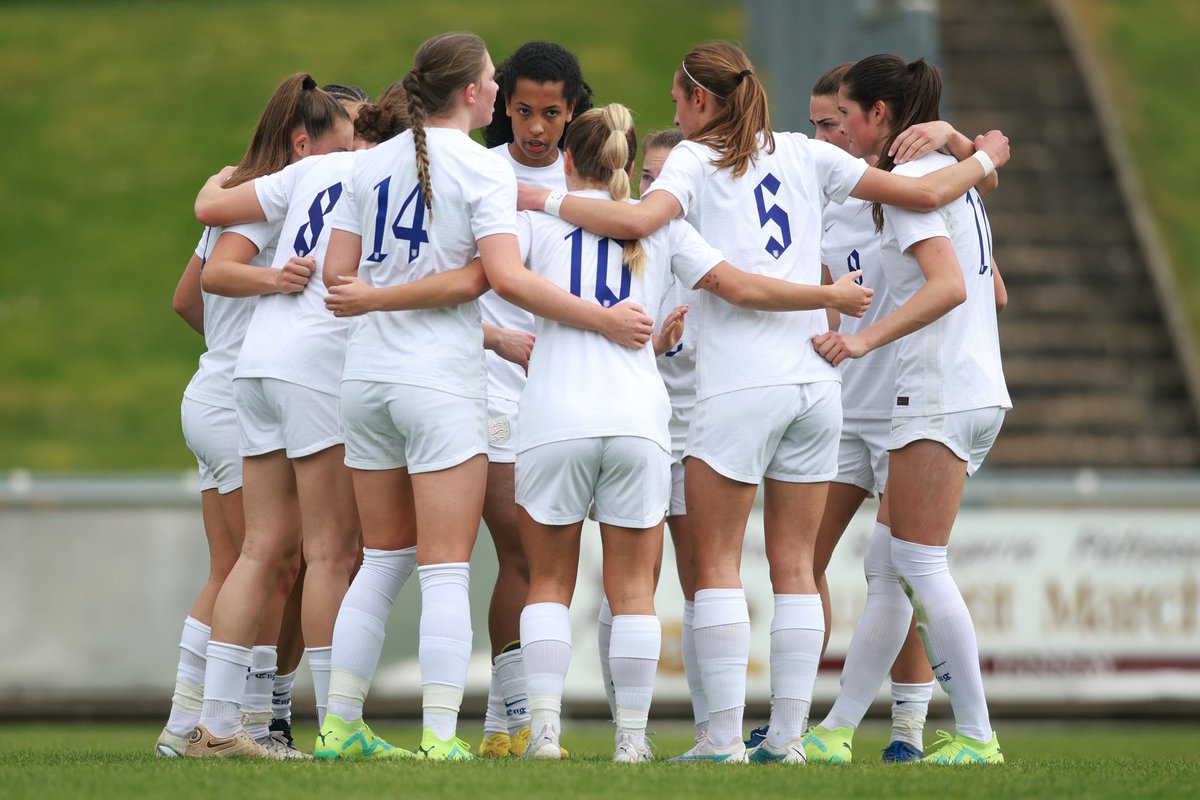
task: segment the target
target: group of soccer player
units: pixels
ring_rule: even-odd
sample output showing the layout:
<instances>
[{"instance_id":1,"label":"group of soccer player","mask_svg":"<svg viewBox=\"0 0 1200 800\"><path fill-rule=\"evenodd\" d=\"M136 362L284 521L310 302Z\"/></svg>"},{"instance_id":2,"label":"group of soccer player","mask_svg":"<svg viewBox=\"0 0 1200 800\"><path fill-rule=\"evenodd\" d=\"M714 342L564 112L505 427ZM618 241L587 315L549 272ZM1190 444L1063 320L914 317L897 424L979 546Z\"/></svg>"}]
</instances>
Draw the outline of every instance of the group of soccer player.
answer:
<instances>
[{"instance_id":1,"label":"group of soccer player","mask_svg":"<svg viewBox=\"0 0 1200 800\"><path fill-rule=\"evenodd\" d=\"M811 94L816 137L771 131L765 91L746 54L728 42L700 44L683 57L670 82L677 128L645 139L640 203L629 200L638 142L630 111L618 103L596 108L575 56L555 43L527 42L496 69L482 39L458 32L427 39L409 71L374 102L358 89L291 75L269 101L244 159L208 179L195 202L206 229L176 291L175 308L205 339L207 349L182 401L184 436L199 461L211 572L184 625L172 712L155 749L161 756L453 760L492 756L563 759L561 700L571 653L569 614L585 517L598 521L604 548L600 660L615 726L614 762L652 761L645 735L662 635L654 604L666 520L685 598L682 652L696 723L696 744L675 762L850 762L853 733L891 669L894 735L883 759L953 764L1003 762L984 699L973 625L947 568L946 548L966 477L980 466L1010 405L1000 364L996 316L1004 301L983 200L1009 150L999 131L970 140L939 120L940 77L933 66L881 54L829 70ZM415 567L422 592L419 649L424 735L415 753L384 742L362 718L393 602ZM866 559L868 604L850 645L837 704L819 725L807 725L813 685L827 638L829 557L854 512L873 493L881 503ZM775 609L771 629L771 720L742 741L750 620L739 573L743 534L760 484ZM482 517L500 562L487 620L493 667L483 742L476 752L457 733L472 644L468 565ZM290 688L303 653L313 674L319 730L312 756L297 749L290 731ZM935 677L949 694L957 725L925 754L922 728ZM486 148L467 136L482 127Z\"/></svg>"}]
</instances>

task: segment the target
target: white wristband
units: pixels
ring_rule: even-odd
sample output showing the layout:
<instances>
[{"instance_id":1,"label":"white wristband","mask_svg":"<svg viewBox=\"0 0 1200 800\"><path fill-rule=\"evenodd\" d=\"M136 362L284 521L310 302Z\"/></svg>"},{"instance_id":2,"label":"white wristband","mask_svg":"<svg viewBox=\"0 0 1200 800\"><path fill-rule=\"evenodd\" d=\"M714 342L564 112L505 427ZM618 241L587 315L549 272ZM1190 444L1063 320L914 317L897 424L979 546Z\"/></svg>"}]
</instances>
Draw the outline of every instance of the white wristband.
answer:
<instances>
[{"instance_id":1,"label":"white wristband","mask_svg":"<svg viewBox=\"0 0 1200 800\"><path fill-rule=\"evenodd\" d=\"M984 168L984 176L985 178L991 175L995 170L995 166L989 155L983 151L977 151L973 153L972 157L978 160Z\"/></svg>"},{"instance_id":2,"label":"white wristband","mask_svg":"<svg viewBox=\"0 0 1200 800\"><path fill-rule=\"evenodd\" d=\"M564 199L567 195L560 191L552 191L547 197L545 201L544 208L545 213L558 217L560 216L560 208Z\"/></svg>"}]
</instances>

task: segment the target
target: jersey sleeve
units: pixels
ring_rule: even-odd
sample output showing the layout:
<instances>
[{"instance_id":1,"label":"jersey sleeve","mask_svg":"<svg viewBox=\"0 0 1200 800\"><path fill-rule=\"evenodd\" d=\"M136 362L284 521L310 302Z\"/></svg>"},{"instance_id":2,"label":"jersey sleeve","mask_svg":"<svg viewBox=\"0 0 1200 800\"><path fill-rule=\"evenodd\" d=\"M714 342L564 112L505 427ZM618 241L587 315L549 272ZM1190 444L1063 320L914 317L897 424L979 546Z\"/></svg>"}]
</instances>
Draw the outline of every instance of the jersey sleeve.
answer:
<instances>
[{"instance_id":1,"label":"jersey sleeve","mask_svg":"<svg viewBox=\"0 0 1200 800\"><path fill-rule=\"evenodd\" d=\"M516 231L522 264L527 264L530 255L533 236L533 227L532 212L524 211L518 213L516 217Z\"/></svg>"},{"instance_id":2,"label":"jersey sleeve","mask_svg":"<svg viewBox=\"0 0 1200 800\"><path fill-rule=\"evenodd\" d=\"M342 182L342 196L334 208L330 222L331 228L343 230L361 237L363 234L356 187L357 170L351 169L349 174Z\"/></svg>"},{"instance_id":3,"label":"jersey sleeve","mask_svg":"<svg viewBox=\"0 0 1200 800\"><path fill-rule=\"evenodd\" d=\"M670 222L668 231L671 260L671 270L686 287L694 288L706 274L725 259L721 252L707 243L697 231L687 221L676 219Z\"/></svg>"},{"instance_id":4,"label":"jersey sleeve","mask_svg":"<svg viewBox=\"0 0 1200 800\"><path fill-rule=\"evenodd\" d=\"M295 187L298 170L302 162L297 162L277 172L255 179L253 183L257 198L267 221L283 220L287 213L292 193Z\"/></svg>"},{"instance_id":5,"label":"jersey sleeve","mask_svg":"<svg viewBox=\"0 0 1200 800\"><path fill-rule=\"evenodd\" d=\"M834 145L817 140L808 140L818 179L822 192L828 201L841 204L846 199L868 169L868 164L862 159L855 158Z\"/></svg>"},{"instance_id":6,"label":"jersey sleeve","mask_svg":"<svg viewBox=\"0 0 1200 800\"><path fill-rule=\"evenodd\" d=\"M696 145L683 142L671 149L658 178L651 184L646 194L660 189L672 195L681 204L683 216L687 216L696 199L705 178L706 164Z\"/></svg>"},{"instance_id":7,"label":"jersey sleeve","mask_svg":"<svg viewBox=\"0 0 1200 800\"><path fill-rule=\"evenodd\" d=\"M231 226L224 229L222 233L236 233L250 240L256 247L259 253L263 252L266 248L274 244L278 238L282 224L282 219L277 222L259 221Z\"/></svg>"},{"instance_id":8,"label":"jersey sleeve","mask_svg":"<svg viewBox=\"0 0 1200 800\"><path fill-rule=\"evenodd\" d=\"M906 252L916 243L935 237L950 237L944 214L941 209L925 212L915 211L893 206L886 206L884 210L885 234L895 238L901 252ZM907 165L897 165L893 174L912 176L919 176L925 174L927 170Z\"/></svg>"},{"instance_id":9,"label":"jersey sleeve","mask_svg":"<svg viewBox=\"0 0 1200 800\"><path fill-rule=\"evenodd\" d=\"M516 234L517 185L514 171L502 158L485 150L487 158L480 166L477 174L471 177L472 189L469 213L471 228L476 240L495 234Z\"/></svg>"},{"instance_id":10,"label":"jersey sleeve","mask_svg":"<svg viewBox=\"0 0 1200 800\"><path fill-rule=\"evenodd\" d=\"M207 258L207 256L211 249L210 245L215 241L216 233L213 228L206 226L202 233L194 251L195 255L203 260Z\"/></svg>"}]
</instances>

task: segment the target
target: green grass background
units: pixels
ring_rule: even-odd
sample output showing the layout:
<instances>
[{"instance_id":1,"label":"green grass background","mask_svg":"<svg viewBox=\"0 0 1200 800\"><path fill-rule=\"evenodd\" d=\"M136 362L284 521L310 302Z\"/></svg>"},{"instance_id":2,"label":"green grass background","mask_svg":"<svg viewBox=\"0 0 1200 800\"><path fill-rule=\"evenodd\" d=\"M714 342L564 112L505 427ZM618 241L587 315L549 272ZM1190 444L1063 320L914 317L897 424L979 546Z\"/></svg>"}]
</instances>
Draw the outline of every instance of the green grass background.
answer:
<instances>
[{"instance_id":1,"label":"green grass background","mask_svg":"<svg viewBox=\"0 0 1200 800\"><path fill-rule=\"evenodd\" d=\"M1200 147L1200 107L1195 103L1196 87L1200 85L1200 4L1192 0L1071 0L1070 5L1101 63L1132 158L1173 267L1178 300L1188 318L1194 343L1200 348Z\"/></svg>"},{"instance_id":2,"label":"green grass background","mask_svg":"<svg viewBox=\"0 0 1200 800\"><path fill-rule=\"evenodd\" d=\"M485 38L497 63L528 39L554 39L577 54L599 103L620 100L636 111L639 130L670 126L673 110L668 97L673 67L693 43L716 37L739 39L743 29L740 3L720 0L608 0L596 3L367 0L363 2L29 2L0 4L0 119L6 145L0 153L0 357L0 468L60 471L180 469L195 466L179 432L178 401L202 350L202 341L170 310L172 291L202 231L190 211L196 190L208 175L242 156L262 107L280 80L294 71L309 71L321 82L356 83L376 95L410 68L414 49L428 36L447 30L471 29Z\"/></svg>"},{"instance_id":3,"label":"green grass background","mask_svg":"<svg viewBox=\"0 0 1200 800\"><path fill-rule=\"evenodd\" d=\"M467 28L483 35L497 61L525 40L548 37L576 51L599 102L619 100L636 109L640 131L671 124L668 78L688 46L713 37L740 39L744 34L742 4L733 0L607 0L595 3L363 0L359 2L114 0L99 2L0 2L0 132L0 370L0 470L74 471L189 469L194 464L179 435L178 402L203 344L170 310L171 293L201 231L190 214L195 191L208 174L241 156L262 106L282 76L307 69L322 82L358 83L376 94L408 68L415 46L432 33ZM1133 152L1176 267L1180 298L1193 321L1200 320L1200 212L1196 192L1200 166L1200 112L1191 97L1200 78L1200 5L1189 0L1073 0L1110 71Z\"/></svg>"},{"instance_id":4,"label":"green grass background","mask_svg":"<svg viewBox=\"0 0 1200 800\"><path fill-rule=\"evenodd\" d=\"M846 766L811 765L806 767L650 764L634 766L611 764L611 728L568 723L563 742L573 753L568 763L529 763L513 759L462 764L264 763L201 762L157 759L149 754L159 729L149 724L10 724L0 728L0 785L5 798L171 797L176 800L228 797L305 798L484 798L622 798L821 798L968 798L972 800L1023 798L1195 798L1200 792L1200 762L1194 753L1200 730L1195 726L1148 726L1101 724L1082 726L1004 725L1000 734L1006 757L1004 766L944 768L878 764L878 752L886 743L886 729L871 726L857 734L855 753L861 762ZM660 756L676 755L691 743L686 728L674 727L655 736ZM374 730L396 744L413 746L419 733L412 725L376 724ZM315 730L306 726L296 730L306 750Z\"/></svg>"}]
</instances>

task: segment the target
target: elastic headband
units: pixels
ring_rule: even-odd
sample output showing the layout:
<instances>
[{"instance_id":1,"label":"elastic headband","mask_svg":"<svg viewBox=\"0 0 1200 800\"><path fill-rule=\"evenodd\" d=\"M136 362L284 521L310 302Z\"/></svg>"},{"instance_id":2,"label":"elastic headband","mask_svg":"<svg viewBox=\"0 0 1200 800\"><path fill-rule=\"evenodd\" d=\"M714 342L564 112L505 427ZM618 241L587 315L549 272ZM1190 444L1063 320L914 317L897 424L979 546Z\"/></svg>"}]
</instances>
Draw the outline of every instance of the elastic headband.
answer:
<instances>
[{"instance_id":1,"label":"elastic headband","mask_svg":"<svg viewBox=\"0 0 1200 800\"><path fill-rule=\"evenodd\" d=\"M681 61L681 67L685 74L691 82L711 95L720 99L726 99L725 96L719 95L709 89L694 78L687 69L685 61Z\"/></svg>"},{"instance_id":2,"label":"elastic headband","mask_svg":"<svg viewBox=\"0 0 1200 800\"><path fill-rule=\"evenodd\" d=\"M694 78L687 69L685 61L681 61L681 67L685 74L691 82L711 95L720 99L726 99L725 96L719 95L709 89ZM747 69L737 73L735 87L740 84L746 77L754 74L752 70Z\"/></svg>"}]
</instances>

